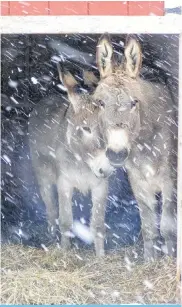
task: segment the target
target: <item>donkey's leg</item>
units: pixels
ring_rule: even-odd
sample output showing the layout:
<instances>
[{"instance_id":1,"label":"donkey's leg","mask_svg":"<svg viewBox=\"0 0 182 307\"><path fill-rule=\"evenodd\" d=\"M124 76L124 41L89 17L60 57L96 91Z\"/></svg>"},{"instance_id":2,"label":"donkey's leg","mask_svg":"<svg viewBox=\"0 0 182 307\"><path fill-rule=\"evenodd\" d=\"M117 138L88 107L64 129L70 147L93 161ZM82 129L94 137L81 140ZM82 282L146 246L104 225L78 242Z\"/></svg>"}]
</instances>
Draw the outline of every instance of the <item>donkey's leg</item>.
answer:
<instances>
[{"instance_id":1,"label":"donkey's leg","mask_svg":"<svg viewBox=\"0 0 182 307\"><path fill-rule=\"evenodd\" d=\"M135 197L138 203L140 213L141 221L142 234L144 243L144 258L146 261L151 260L158 258L159 254L159 249L157 245L158 245L159 231L157 225L158 220L157 217L157 211L156 209L157 205L157 201L155 197L155 195L151 189L150 185L144 180L141 180L140 178L133 176L130 174L129 176L132 189Z\"/></svg>"},{"instance_id":2,"label":"donkey's leg","mask_svg":"<svg viewBox=\"0 0 182 307\"><path fill-rule=\"evenodd\" d=\"M58 178L57 185L58 190L59 206L59 223L61 234L61 244L62 248L67 249L69 249L71 244L70 243L70 239L67 232L72 228L73 224L72 202L72 199L73 187L68 180L63 177L65 176L61 176Z\"/></svg>"},{"instance_id":3,"label":"donkey's leg","mask_svg":"<svg viewBox=\"0 0 182 307\"><path fill-rule=\"evenodd\" d=\"M175 256L176 252L177 234L177 226L176 203L174 187L172 180L171 178L167 179L166 177L165 184L163 185L162 192L162 196L163 200L162 211L161 221L160 228L161 234L165 240L165 242L167 250L167 254L170 256Z\"/></svg>"},{"instance_id":4,"label":"donkey's leg","mask_svg":"<svg viewBox=\"0 0 182 307\"><path fill-rule=\"evenodd\" d=\"M36 172L38 184L40 189L40 193L43 201L44 201L46 207L46 211L48 224L48 230L50 234L54 237L55 237L56 233L56 219L58 219L58 209L57 209L55 196L53 192L53 184L55 184L55 176L52 171L51 168L47 168L47 166L43 165L40 167L36 167Z\"/></svg>"},{"instance_id":5,"label":"donkey's leg","mask_svg":"<svg viewBox=\"0 0 182 307\"><path fill-rule=\"evenodd\" d=\"M106 203L108 191L108 181L106 180L101 180L101 182L96 186L92 189L92 205L93 203L92 209L92 213L90 227L91 231L93 234L94 238L94 242L96 254L97 257L101 257L105 255L104 250L105 228L105 224L104 226L105 221L105 217Z\"/></svg>"}]
</instances>

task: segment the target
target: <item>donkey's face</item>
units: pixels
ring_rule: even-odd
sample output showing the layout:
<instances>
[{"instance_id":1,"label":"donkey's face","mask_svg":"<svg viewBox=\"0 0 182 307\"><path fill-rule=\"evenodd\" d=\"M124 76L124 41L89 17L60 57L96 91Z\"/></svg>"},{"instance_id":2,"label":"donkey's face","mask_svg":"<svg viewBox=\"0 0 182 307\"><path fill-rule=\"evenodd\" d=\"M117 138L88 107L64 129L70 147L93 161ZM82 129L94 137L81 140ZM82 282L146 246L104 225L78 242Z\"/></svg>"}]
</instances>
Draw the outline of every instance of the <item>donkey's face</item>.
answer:
<instances>
[{"instance_id":1,"label":"donkey's face","mask_svg":"<svg viewBox=\"0 0 182 307\"><path fill-rule=\"evenodd\" d=\"M114 51L108 36L104 34L101 38L97 47L97 61L101 79L94 94L94 98L103 103L105 107L100 117L101 126L107 147L106 155L109 159L111 164L116 167L120 167L128 157L133 143L138 135L140 128L140 93L136 78L137 78L141 64L141 51L139 43L133 39L129 41L125 49L125 61L120 65L115 66L112 57Z\"/></svg>"},{"instance_id":2,"label":"donkey's face","mask_svg":"<svg viewBox=\"0 0 182 307\"><path fill-rule=\"evenodd\" d=\"M98 121L98 117L101 111L102 106L96 101L88 94L80 94L77 90L78 86L77 82L74 78L70 73L61 73L61 79L66 87L68 92L68 96L71 104L68 111L67 122L67 131L66 136L68 145L71 151L74 155L77 161L79 161L82 163L86 163L93 172L97 177L106 177L112 173L113 169L105 153L106 149L104 141L102 136L100 132L100 129Z\"/></svg>"}]
</instances>

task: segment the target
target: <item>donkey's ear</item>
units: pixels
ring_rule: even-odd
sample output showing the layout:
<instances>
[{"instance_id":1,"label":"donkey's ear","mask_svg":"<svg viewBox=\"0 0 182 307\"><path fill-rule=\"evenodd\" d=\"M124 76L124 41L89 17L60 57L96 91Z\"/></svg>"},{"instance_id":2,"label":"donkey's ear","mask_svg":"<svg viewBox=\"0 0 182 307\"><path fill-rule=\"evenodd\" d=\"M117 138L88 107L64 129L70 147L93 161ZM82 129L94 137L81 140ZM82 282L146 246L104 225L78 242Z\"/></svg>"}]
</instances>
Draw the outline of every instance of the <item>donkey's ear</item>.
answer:
<instances>
[{"instance_id":1,"label":"donkey's ear","mask_svg":"<svg viewBox=\"0 0 182 307\"><path fill-rule=\"evenodd\" d=\"M102 100L98 100L96 99L93 103L95 106L97 108L101 111L105 110L105 102Z\"/></svg>"},{"instance_id":2,"label":"donkey's ear","mask_svg":"<svg viewBox=\"0 0 182 307\"><path fill-rule=\"evenodd\" d=\"M113 69L112 57L113 53L113 49L111 41L109 36L106 32L106 34L102 35L100 39L99 40L97 47L96 56L97 65L100 73L100 77L103 78L107 77L108 76L112 73Z\"/></svg>"},{"instance_id":3,"label":"donkey's ear","mask_svg":"<svg viewBox=\"0 0 182 307\"><path fill-rule=\"evenodd\" d=\"M132 38L130 38L127 43L125 49L125 62L126 60L125 67L126 71L130 77L135 78L139 75L142 63L142 54L141 47L139 43L136 39Z\"/></svg>"},{"instance_id":4,"label":"donkey's ear","mask_svg":"<svg viewBox=\"0 0 182 307\"><path fill-rule=\"evenodd\" d=\"M57 63L57 67L59 75L60 80L66 88L68 92L73 91L73 90L78 83L71 73L65 70L63 66L60 65L60 63Z\"/></svg>"},{"instance_id":5,"label":"donkey's ear","mask_svg":"<svg viewBox=\"0 0 182 307\"><path fill-rule=\"evenodd\" d=\"M88 86L92 86L97 85L99 81L98 79L92 71L88 71L84 70L83 72L83 76L84 84Z\"/></svg>"},{"instance_id":6,"label":"donkey's ear","mask_svg":"<svg viewBox=\"0 0 182 307\"><path fill-rule=\"evenodd\" d=\"M67 71L66 72L63 66L61 66L58 62L57 66L60 80L66 88L67 90L69 100L71 103L73 107L75 112L78 112L80 108L80 98L78 93L77 92L77 86L79 85L78 83L71 73Z\"/></svg>"}]
</instances>

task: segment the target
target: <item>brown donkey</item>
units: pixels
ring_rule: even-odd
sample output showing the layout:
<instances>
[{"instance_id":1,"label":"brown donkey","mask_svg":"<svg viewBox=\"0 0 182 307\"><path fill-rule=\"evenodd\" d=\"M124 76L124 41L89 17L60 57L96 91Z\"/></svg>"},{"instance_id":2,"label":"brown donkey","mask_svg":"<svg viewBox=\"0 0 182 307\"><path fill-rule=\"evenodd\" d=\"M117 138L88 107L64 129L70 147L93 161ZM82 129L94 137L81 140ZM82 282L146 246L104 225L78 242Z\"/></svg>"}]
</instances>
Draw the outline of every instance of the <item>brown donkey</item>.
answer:
<instances>
[{"instance_id":1,"label":"brown donkey","mask_svg":"<svg viewBox=\"0 0 182 307\"><path fill-rule=\"evenodd\" d=\"M72 75L68 72L61 72L59 69L60 78L68 92L69 103L65 103L59 98L53 102L48 97L45 105L45 98L36 107L31 115L29 125L30 145L33 165L40 189L41 196L46 206L48 221L51 229L55 235L56 221L59 214L59 226L62 234L61 244L64 249L70 247L70 240L67 235L73 225L72 202L72 194L75 187L85 194L91 189L93 206L92 209L92 215L90 227L95 247L97 257L104 255L104 230L105 208L108 189L108 176L114 170L105 154L105 146L99 130L98 117L102 107L98 104L87 94L82 94L78 93L78 84ZM53 195L52 186L54 183L57 187L59 206L59 212L57 215L56 204Z\"/></svg>"},{"instance_id":2,"label":"brown donkey","mask_svg":"<svg viewBox=\"0 0 182 307\"><path fill-rule=\"evenodd\" d=\"M132 189L139 206L144 244L144 256L146 260L156 258L160 250L159 241L159 233L156 195L161 192L163 205L160 223L160 232L165 240L168 255L174 255L176 251L176 163L177 159L176 155L177 141L176 116L170 94L166 86L159 84L149 82L140 78L139 75L142 62L142 54L140 45L135 39L130 38L126 44L123 63L117 65L113 59L113 48L109 36L106 34L101 37L97 47L97 62L100 73L100 80L95 92L95 99L106 106L100 115L100 122L107 148L106 154L112 166L117 167L124 167L127 171Z\"/></svg>"}]
</instances>

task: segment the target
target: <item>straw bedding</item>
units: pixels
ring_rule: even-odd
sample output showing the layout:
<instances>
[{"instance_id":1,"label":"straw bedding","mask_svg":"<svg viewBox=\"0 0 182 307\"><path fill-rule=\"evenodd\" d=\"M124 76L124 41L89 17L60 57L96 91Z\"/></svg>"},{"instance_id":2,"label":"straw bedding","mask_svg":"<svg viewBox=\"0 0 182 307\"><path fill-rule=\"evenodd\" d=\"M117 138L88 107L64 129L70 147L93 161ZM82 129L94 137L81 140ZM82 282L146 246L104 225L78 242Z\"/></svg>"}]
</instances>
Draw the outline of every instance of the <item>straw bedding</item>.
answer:
<instances>
[{"instance_id":1,"label":"straw bedding","mask_svg":"<svg viewBox=\"0 0 182 307\"><path fill-rule=\"evenodd\" d=\"M179 303L179 296L177 295L176 268L176 261L166 257L152 263L143 263L135 247L131 247L109 253L104 259L98 260L91 251L84 252L79 250L73 249L69 252L64 252L57 248L39 249L14 245L3 245L1 252L1 303L4 304L130 304L134 304Z\"/></svg>"}]
</instances>

